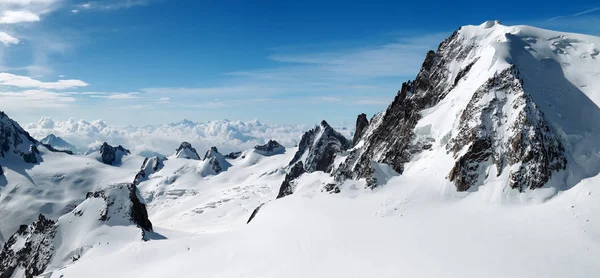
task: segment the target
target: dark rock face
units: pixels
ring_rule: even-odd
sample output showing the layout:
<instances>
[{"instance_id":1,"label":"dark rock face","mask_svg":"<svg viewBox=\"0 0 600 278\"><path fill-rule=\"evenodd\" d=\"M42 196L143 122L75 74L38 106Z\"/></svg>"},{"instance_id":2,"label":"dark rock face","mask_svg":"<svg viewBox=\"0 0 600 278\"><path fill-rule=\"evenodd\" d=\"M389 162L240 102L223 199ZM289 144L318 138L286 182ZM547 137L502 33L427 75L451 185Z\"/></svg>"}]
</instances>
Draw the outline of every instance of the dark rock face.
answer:
<instances>
[{"instance_id":1,"label":"dark rock face","mask_svg":"<svg viewBox=\"0 0 600 278\"><path fill-rule=\"evenodd\" d=\"M43 144L43 143L41 144L49 150L53 152L58 152L65 153L71 155L75 154L72 151L68 150L62 150L56 149L52 146L48 144Z\"/></svg>"},{"instance_id":2,"label":"dark rock face","mask_svg":"<svg viewBox=\"0 0 600 278\"><path fill-rule=\"evenodd\" d=\"M362 136L369 124L369 122L366 116L367 115L363 113L358 115L356 123L356 127L353 139L353 144L356 145Z\"/></svg>"},{"instance_id":3,"label":"dark rock face","mask_svg":"<svg viewBox=\"0 0 600 278\"><path fill-rule=\"evenodd\" d=\"M496 166L498 176L506 166L520 165L515 169L510 166L509 185L519 190L540 188L550 179L552 172L565 169L567 163L562 143L546 121L543 114L523 88L523 83L516 67L512 66L489 80L476 91L460 118L461 123L458 135L449 142L446 148L457 156L465 146L469 146L467 152L459 157L449 175L449 179L454 182L459 191L464 191L478 184L484 177L482 163L487 162Z\"/></svg>"},{"instance_id":4,"label":"dark rock face","mask_svg":"<svg viewBox=\"0 0 600 278\"><path fill-rule=\"evenodd\" d=\"M107 203L106 207L99 219L102 221L109 221L113 216L124 217L128 218L132 223L137 225L140 228L147 231L152 231L152 224L148 218L147 208L141 199L137 187L133 184L125 183L123 184L117 184L108 189L94 192L88 192L86 195L86 199L93 198L102 198ZM124 194L128 197L126 202L122 201L122 194Z\"/></svg>"},{"instance_id":5,"label":"dark rock face","mask_svg":"<svg viewBox=\"0 0 600 278\"><path fill-rule=\"evenodd\" d=\"M16 122L9 118L5 113L0 111L0 157L6 157L6 155L11 154L22 157L25 162L30 163L37 163L41 161L41 157L37 148L38 142ZM29 151L21 151L26 149Z\"/></svg>"},{"instance_id":6,"label":"dark rock face","mask_svg":"<svg viewBox=\"0 0 600 278\"><path fill-rule=\"evenodd\" d=\"M449 78L448 64L453 61L462 61L466 59L473 46L465 43L458 37L458 32L454 32L450 37L440 44L437 52L429 51L426 56L421 69L414 81L405 82L395 98L385 111L375 116L367 127L369 133L362 136L366 143L360 148L356 149L349 154L345 162L336 169L334 175L338 182L348 179L368 178L370 188L378 185L372 177L371 162L375 162L389 164L397 172L401 174L404 170L404 164L409 161L415 154L431 147L431 142L417 140L413 130L421 116L419 112L435 105L446 96L454 85L453 79ZM467 74L467 70L462 74Z\"/></svg>"},{"instance_id":7,"label":"dark rock face","mask_svg":"<svg viewBox=\"0 0 600 278\"><path fill-rule=\"evenodd\" d=\"M4 175L3 174L3 170L1 164L0 166L0 176Z\"/></svg>"},{"instance_id":8,"label":"dark rock face","mask_svg":"<svg viewBox=\"0 0 600 278\"><path fill-rule=\"evenodd\" d=\"M277 199L293 194L295 188L295 184L294 180L301 176L302 174L306 172L303 163L300 161L293 165L294 166L290 168L289 172L286 174L285 178L280 187L279 194L278 192Z\"/></svg>"},{"instance_id":9,"label":"dark rock face","mask_svg":"<svg viewBox=\"0 0 600 278\"><path fill-rule=\"evenodd\" d=\"M261 145L256 145L254 148L257 153L267 156L279 154L281 154L285 152L285 147L284 147L276 141L272 140L269 140L267 144Z\"/></svg>"},{"instance_id":10,"label":"dark rock face","mask_svg":"<svg viewBox=\"0 0 600 278\"><path fill-rule=\"evenodd\" d=\"M193 148L191 144L188 142L182 142L178 148L176 150L176 157L189 159L200 160L200 157L197 152L195 148Z\"/></svg>"},{"instance_id":11,"label":"dark rock face","mask_svg":"<svg viewBox=\"0 0 600 278\"><path fill-rule=\"evenodd\" d=\"M131 154L131 152L120 145L116 147L114 147L104 142L100 148L101 162L108 165L113 165L117 163L120 163L121 161L122 156L126 155Z\"/></svg>"},{"instance_id":12,"label":"dark rock face","mask_svg":"<svg viewBox=\"0 0 600 278\"><path fill-rule=\"evenodd\" d=\"M322 171L327 172L331 172L335 155L351 147L352 143L341 134L334 130L326 121L322 121L320 125L309 131L303 135L299 144L298 149L294 157L289 164L291 166L296 164L296 162L303 162L303 165L306 172Z\"/></svg>"},{"instance_id":13,"label":"dark rock face","mask_svg":"<svg viewBox=\"0 0 600 278\"><path fill-rule=\"evenodd\" d=\"M18 267L25 269L25 277L31 277L40 275L45 269L50 262L54 249L52 243L56 230L55 222L45 218L41 213L37 220L29 225L21 225L18 231L7 240L0 254L0 278L10 278Z\"/></svg>"},{"instance_id":14,"label":"dark rock face","mask_svg":"<svg viewBox=\"0 0 600 278\"><path fill-rule=\"evenodd\" d=\"M236 159L241 156L242 152L240 151L236 152L232 152L224 156L225 158L230 159Z\"/></svg>"},{"instance_id":15,"label":"dark rock face","mask_svg":"<svg viewBox=\"0 0 600 278\"><path fill-rule=\"evenodd\" d=\"M265 203L263 203L253 210L253 211L247 222L248 225L256 216L261 208Z\"/></svg>"},{"instance_id":16,"label":"dark rock face","mask_svg":"<svg viewBox=\"0 0 600 278\"><path fill-rule=\"evenodd\" d=\"M149 157L145 158L139 172L135 176L133 184L137 185L141 182L147 180L150 174L160 171L164 166L164 161L168 159L161 157L155 156L153 157Z\"/></svg>"}]
</instances>

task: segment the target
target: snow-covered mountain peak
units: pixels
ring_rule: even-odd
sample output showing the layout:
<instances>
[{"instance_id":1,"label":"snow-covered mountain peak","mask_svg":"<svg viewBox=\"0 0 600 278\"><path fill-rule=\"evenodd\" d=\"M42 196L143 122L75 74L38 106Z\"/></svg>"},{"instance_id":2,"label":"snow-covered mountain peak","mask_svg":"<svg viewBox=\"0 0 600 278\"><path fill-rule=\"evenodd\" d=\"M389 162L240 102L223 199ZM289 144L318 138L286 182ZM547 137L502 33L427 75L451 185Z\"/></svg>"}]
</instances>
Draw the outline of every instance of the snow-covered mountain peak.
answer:
<instances>
[{"instance_id":1,"label":"snow-covered mountain peak","mask_svg":"<svg viewBox=\"0 0 600 278\"><path fill-rule=\"evenodd\" d=\"M269 140L266 144L262 145L256 145L254 148L255 152L265 156L269 156L274 155L281 154L285 152L285 147L278 143L277 141L273 140Z\"/></svg>"},{"instance_id":2,"label":"snow-covered mountain peak","mask_svg":"<svg viewBox=\"0 0 600 278\"><path fill-rule=\"evenodd\" d=\"M294 158L290 161L289 165L292 166L298 162L303 162L304 167L307 172L322 171L327 172L331 171L336 154L351 147L352 142L340 133L336 131L324 120L319 125L308 131L303 135Z\"/></svg>"},{"instance_id":3,"label":"snow-covered mountain peak","mask_svg":"<svg viewBox=\"0 0 600 278\"><path fill-rule=\"evenodd\" d=\"M131 152L120 145L114 147L105 142L101 146L99 150L99 161L105 164L110 165L117 165L121 163L123 156L131 154Z\"/></svg>"},{"instance_id":4,"label":"snow-covered mountain peak","mask_svg":"<svg viewBox=\"0 0 600 278\"><path fill-rule=\"evenodd\" d=\"M178 148L176 150L174 156L177 158L183 158L187 159L200 160L200 157L196 151L189 142L182 142Z\"/></svg>"},{"instance_id":5,"label":"snow-covered mountain peak","mask_svg":"<svg viewBox=\"0 0 600 278\"><path fill-rule=\"evenodd\" d=\"M218 150L217 147L214 146L207 150L204 156L203 161L205 164L205 168L210 169L208 172L212 169L213 174L217 174L228 169L228 168L232 166Z\"/></svg>"},{"instance_id":6,"label":"snow-covered mountain peak","mask_svg":"<svg viewBox=\"0 0 600 278\"><path fill-rule=\"evenodd\" d=\"M39 144L35 139L16 122L9 118L4 112L0 111L0 158L4 158L8 159L15 158L30 163L37 163L41 158L40 153L37 147Z\"/></svg>"}]
</instances>

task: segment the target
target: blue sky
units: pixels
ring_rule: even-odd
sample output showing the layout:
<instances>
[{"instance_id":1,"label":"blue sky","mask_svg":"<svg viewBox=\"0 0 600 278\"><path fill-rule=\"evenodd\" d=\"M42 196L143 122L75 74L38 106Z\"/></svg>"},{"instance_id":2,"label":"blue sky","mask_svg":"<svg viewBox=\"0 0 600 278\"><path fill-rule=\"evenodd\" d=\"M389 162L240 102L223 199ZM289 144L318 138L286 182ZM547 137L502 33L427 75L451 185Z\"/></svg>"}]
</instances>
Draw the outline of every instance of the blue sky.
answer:
<instances>
[{"instance_id":1,"label":"blue sky","mask_svg":"<svg viewBox=\"0 0 600 278\"><path fill-rule=\"evenodd\" d=\"M196 121L224 119L239 120L259 119L264 122L283 124L313 124L325 119L336 125L353 125L356 115L363 112L371 115L385 108L394 97L402 82L415 76L427 50L436 48L440 41L461 25L477 24L490 19L498 19L506 25L524 24L563 31L600 35L600 5L595 1L579 1L567 5L529 1L466 1L458 4L447 1L289 1L115 0L93 1L43 0L0 0L0 108L19 121L30 122L47 115L60 120L70 118L103 119L114 125L140 125L173 122L186 118Z\"/></svg>"}]
</instances>

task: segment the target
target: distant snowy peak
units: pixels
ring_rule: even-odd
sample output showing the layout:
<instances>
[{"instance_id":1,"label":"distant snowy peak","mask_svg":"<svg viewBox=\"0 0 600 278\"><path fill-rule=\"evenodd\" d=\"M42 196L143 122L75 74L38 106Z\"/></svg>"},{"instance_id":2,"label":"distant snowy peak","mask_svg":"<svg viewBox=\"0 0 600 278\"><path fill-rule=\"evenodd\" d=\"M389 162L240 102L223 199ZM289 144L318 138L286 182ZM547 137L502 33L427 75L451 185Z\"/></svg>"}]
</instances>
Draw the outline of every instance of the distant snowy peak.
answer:
<instances>
[{"instance_id":1,"label":"distant snowy peak","mask_svg":"<svg viewBox=\"0 0 600 278\"><path fill-rule=\"evenodd\" d=\"M152 224L148 218L148 213L137 189L133 184L115 184L104 190L88 193L85 200L70 212L60 217L57 221L49 220L40 214L38 220L29 225L22 225L18 231L8 239L0 255L0 274L4 277L12 277L12 273L25 273L26 278L39 275L49 268L59 268L76 261L88 250L97 247L99 242L109 234L113 234L113 238L129 241L145 239L145 233L152 231ZM124 229L114 229L115 226L132 227Z\"/></svg>"},{"instance_id":2,"label":"distant snowy peak","mask_svg":"<svg viewBox=\"0 0 600 278\"><path fill-rule=\"evenodd\" d=\"M291 166L299 162L303 162L304 169L308 172L320 171L329 172L331 171L335 156L342 151L351 147L352 142L331 127L326 121L322 121L320 125L305 133L302 137L298 146L298 150L289 164Z\"/></svg>"},{"instance_id":3,"label":"distant snowy peak","mask_svg":"<svg viewBox=\"0 0 600 278\"><path fill-rule=\"evenodd\" d=\"M100 156L99 161L105 164L110 165L117 165L121 163L123 156L131 154L131 152L120 145L116 147L114 147L105 142L104 142L100 148L99 151Z\"/></svg>"},{"instance_id":4,"label":"distant snowy peak","mask_svg":"<svg viewBox=\"0 0 600 278\"><path fill-rule=\"evenodd\" d=\"M218 174L223 171L225 171L230 167L232 166L225 158L222 154L219 153L217 148L215 147L211 147L205 154L203 160L206 164L205 163L206 167L210 168L214 173L214 174Z\"/></svg>"},{"instance_id":5,"label":"distant snowy peak","mask_svg":"<svg viewBox=\"0 0 600 278\"><path fill-rule=\"evenodd\" d=\"M4 158L17 157L28 163L38 163L41 159L40 153L37 147L39 143L16 122L9 118L4 112L0 111L0 158Z\"/></svg>"},{"instance_id":6,"label":"distant snowy peak","mask_svg":"<svg viewBox=\"0 0 600 278\"><path fill-rule=\"evenodd\" d=\"M174 156L177 158L183 158L187 159L200 160L200 157L196 151L196 149L192 147L191 143L186 142L182 142L178 148L176 150Z\"/></svg>"},{"instance_id":7,"label":"distant snowy peak","mask_svg":"<svg viewBox=\"0 0 600 278\"><path fill-rule=\"evenodd\" d=\"M49 145L53 148L57 150L60 150L69 151L73 153L77 152L77 148L76 148L72 145L64 140L60 137L56 136L53 134L49 134L49 135L45 137L41 140L40 141L42 144Z\"/></svg>"},{"instance_id":8,"label":"distant snowy peak","mask_svg":"<svg viewBox=\"0 0 600 278\"><path fill-rule=\"evenodd\" d=\"M278 143L277 141L273 140L269 140L267 144L261 145L256 145L254 148L255 152L265 156L269 156L274 155L281 154L285 152L285 147Z\"/></svg>"}]
</instances>

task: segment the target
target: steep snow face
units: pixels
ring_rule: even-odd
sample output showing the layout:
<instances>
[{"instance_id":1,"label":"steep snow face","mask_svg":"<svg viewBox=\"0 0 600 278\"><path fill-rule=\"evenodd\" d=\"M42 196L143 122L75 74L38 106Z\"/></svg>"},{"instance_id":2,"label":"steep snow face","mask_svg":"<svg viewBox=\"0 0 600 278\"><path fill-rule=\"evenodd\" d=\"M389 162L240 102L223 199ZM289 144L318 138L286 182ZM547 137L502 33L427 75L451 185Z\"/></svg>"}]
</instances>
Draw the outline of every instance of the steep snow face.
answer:
<instances>
[{"instance_id":1,"label":"steep snow face","mask_svg":"<svg viewBox=\"0 0 600 278\"><path fill-rule=\"evenodd\" d=\"M7 159L19 159L29 163L38 163L41 159L39 151L37 147L38 142L33 138L17 123L8 117L5 113L0 111L0 159L4 158Z\"/></svg>"},{"instance_id":2,"label":"steep snow face","mask_svg":"<svg viewBox=\"0 0 600 278\"><path fill-rule=\"evenodd\" d=\"M200 160L200 158L195 148L193 148L191 144L187 142L182 142L178 148L176 150L174 156L177 158L183 158L187 159Z\"/></svg>"},{"instance_id":3,"label":"steep snow face","mask_svg":"<svg viewBox=\"0 0 600 278\"><path fill-rule=\"evenodd\" d=\"M559 189L569 188L583 178L596 175L600 170L600 122L585 119L600 119L599 94L593 92L600 84L597 77L600 72L596 47L600 42L596 37L550 31L524 26L506 27L495 21L490 21L478 26L463 26L442 43L438 50L427 54L421 70L414 81L406 82L391 105L384 111L373 118L356 145L334 171L338 181L350 178L366 178L371 187L381 184L374 176L373 162L389 164L396 172L407 175L406 170L427 163L436 166L435 174L441 181L449 177L459 190L466 190L476 185L487 184L501 191L506 187L522 190L536 188L546 185Z\"/></svg>"},{"instance_id":4,"label":"steep snow face","mask_svg":"<svg viewBox=\"0 0 600 278\"><path fill-rule=\"evenodd\" d=\"M40 214L38 220L29 225L23 225L14 235L10 237L0 255L0 270L3 276L10 277L13 272L35 275L58 268L64 267L77 261L87 252L104 244L123 245L144 239L146 231L151 233L152 229L144 203L139 197L139 193L133 184L117 184L100 191L88 193L85 200L69 213L62 216L56 221L49 220Z\"/></svg>"},{"instance_id":5,"label":"steep snow face","mask_svg":"<svg viewBox=\"0 0 600 278\"><path fill-rule=\"evenodd\" d=\"M298 150L289 164L290 166L302 161L305 171L309 172L318 171L330 172L332 168L335 156L341 152L351 147L352 143L344 136L332 128L326 121L322 121L320 125L309 131L303 135L298 147Z\"/></svg>"},{"instance_id":6,"label":"steep snow face","mask_svg":"<svg viewBox=\"0 0 600 278\"><path fill-rule=\"evenodd\" d=\"M217 147L211 147L205 154L203 159L204 165L204 174L210 174L215 175L227 170L231 165L225 158L222 154L219 153Z\"/></svg>"},{"instance_id":7,"label":"steep snow face","mask_svg":"<svg viewBox=\"0 0 600 278\"><path fill-rule=\"evenodd\" d=\"M39 141L43 144L49 145L55 149L59 150L68 151L75 153L77 152L77 148L67 142L61 138L54 135L54 134L50 134Z\"/></svg>"},{"instance_id":8,"label":"steep snow face","mask_svg":"<svg viewBox=\"0 0 600 278\"><path fill-rule=\"evenodd\" d=\"M163 157L153 156L155 157L151 157L145 158L140 170L136 175L133 183L136 185L143 181L147 180L151 174L157 172L164 167L164 161L168 159Z\"/></svg>"}]
</instances>

